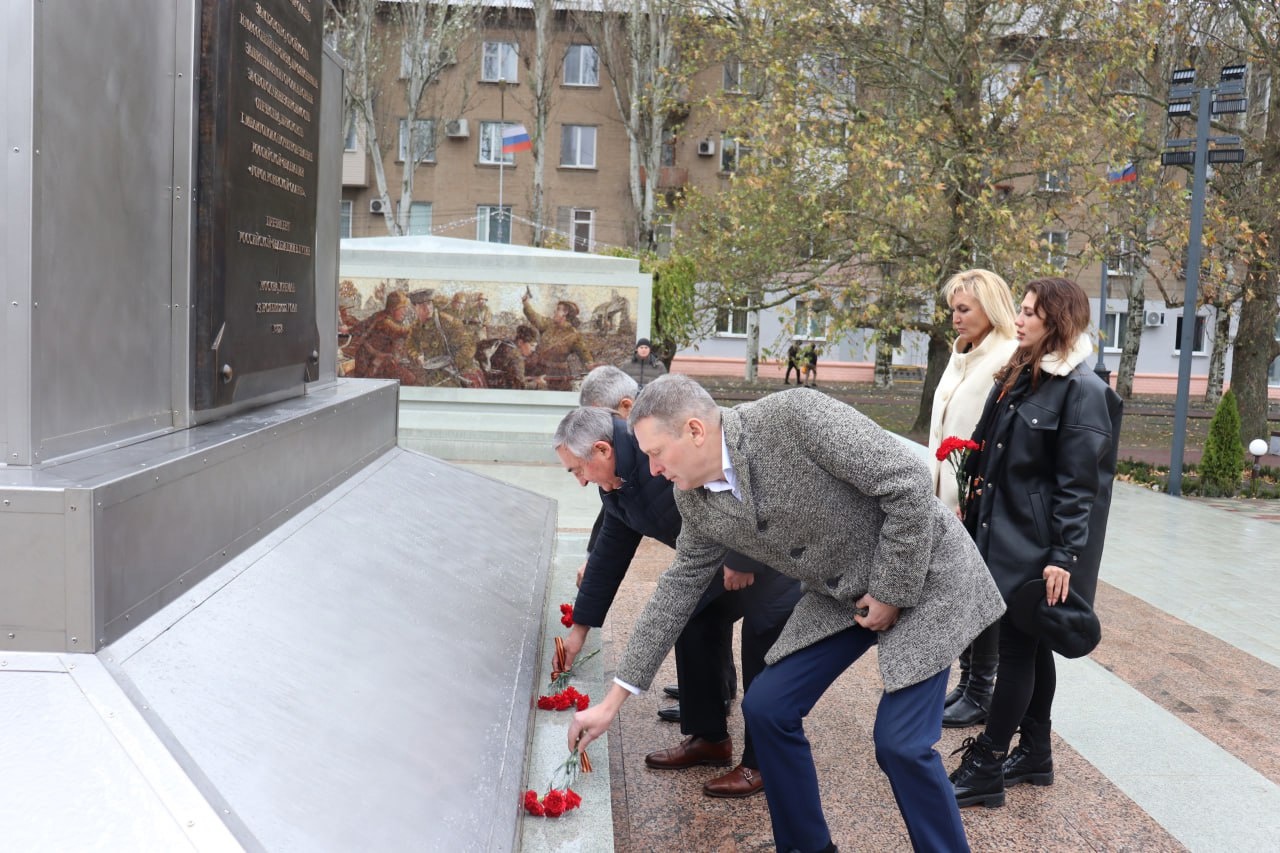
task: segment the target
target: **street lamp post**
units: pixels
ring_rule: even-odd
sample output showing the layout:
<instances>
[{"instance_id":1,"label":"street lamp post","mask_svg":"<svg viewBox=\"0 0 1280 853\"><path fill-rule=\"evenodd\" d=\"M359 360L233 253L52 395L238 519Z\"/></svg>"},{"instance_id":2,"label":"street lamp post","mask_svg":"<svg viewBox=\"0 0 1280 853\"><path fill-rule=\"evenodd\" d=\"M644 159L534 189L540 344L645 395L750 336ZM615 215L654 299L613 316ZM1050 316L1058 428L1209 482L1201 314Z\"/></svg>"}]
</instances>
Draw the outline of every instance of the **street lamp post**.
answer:
<instances>
[{"instance_id":1,"label":"street lamp post","mask_svg":"<svg viewBox=\"0 0 1280 853\"><path fill-rule=\"evenodd\" d=\"M1244 89L1245 64L1223 67L1217 85L1194 88L1195 68L1180 69L1172 73L1167 115L1173 119L1190 117L1195 103L1197 124L1195 137L1191 139L1167 139L1162 165L1193 166L1191 215L1180 343L1179 366L1168 491L1173 496L1181 495L1181 487L1192 354L1195 338L1197 295L1202 252L1204 207L1208 164L1243 163L1244 152L1238 136L1209 137L1211 115L1242 113L1246 108Z\"/></svg>"},{"instance_id":2,"label":"street lamp post","mask_svg":"<svg viewBox=\"0 0 1280 853\"><path fill-rule=\"evenodd\" d=\"M1248 448L1249 452L1254 458L1251 475L1251 496L1256 498L1257 494L1257 481L1260 474L1260 458L1268 451L1268 444L1266 440L1260 438L1256 438L1251 441Z\"/></svg>"},{"instance_id":3,"label":"street lamp post","mask_svg":"<svg viewBox=\"0 0 1280 853\"><path fill-rule=\"evenodd\" d=\"M1100 330L1098 346L1098 357L1094 372L1105 384L1110 384L1110 372L1105 362L1104 355L1105 343L1103 339L1106 324L1109 283L1109 257L1104 253L1101 272L1099 303L1099 324Z\"/></svg>"}]
</instances>

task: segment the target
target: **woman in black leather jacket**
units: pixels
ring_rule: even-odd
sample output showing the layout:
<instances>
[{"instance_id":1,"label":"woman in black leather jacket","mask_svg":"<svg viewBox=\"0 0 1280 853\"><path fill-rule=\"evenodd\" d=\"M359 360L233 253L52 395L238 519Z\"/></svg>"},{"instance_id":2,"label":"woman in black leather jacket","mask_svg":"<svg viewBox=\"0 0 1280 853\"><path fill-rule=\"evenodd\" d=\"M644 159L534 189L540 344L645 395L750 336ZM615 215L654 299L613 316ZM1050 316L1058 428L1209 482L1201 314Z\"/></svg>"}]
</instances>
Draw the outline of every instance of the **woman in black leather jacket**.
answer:
<instances>
[{"instance_id":1,"label":"woman in black leather jacket","mask_svg":"<svg viewBox=\"0 0 1280 853\"><path fill-rule=\"evenodd\" d=\"M967 463L972 482L964 518L1007 604L1026 582L1044 578L1048 605L1061 604L1071 589L1092 605L1111 498L1121 420L1121 399L1084 364L1093 347L1086 330L1091 318L1086 295L1077 284L1059 277L1030 282L1016 322L1018 349L998 374L975 432L980 448ZM1050 738L1051 707L1057 682L1052 650L1042 641L1018 629L1007 612L1001 620L997 682L984 734L966 741L963 762L951 776L959 805L1002 806L1007 783L1053 784ZM1019 748L1007 753L1013 733L1021 729Z\"/></svg>"}]
</instances>

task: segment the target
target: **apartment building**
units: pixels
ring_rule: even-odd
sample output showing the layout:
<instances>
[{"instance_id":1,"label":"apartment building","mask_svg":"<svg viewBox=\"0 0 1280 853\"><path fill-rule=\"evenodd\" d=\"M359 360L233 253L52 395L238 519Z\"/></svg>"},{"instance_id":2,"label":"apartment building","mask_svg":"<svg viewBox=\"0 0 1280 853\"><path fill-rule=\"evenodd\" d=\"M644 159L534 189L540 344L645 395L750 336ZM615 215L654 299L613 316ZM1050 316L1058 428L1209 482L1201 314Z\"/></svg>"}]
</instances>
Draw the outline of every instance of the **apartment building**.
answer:
<instances>
[{"instance_id":1,"label":"apartment building","mask_svg":"<svg viewBox=\"0 0 1280 853\"><path fill-rule=\"evenodd\" d=\"M454 59L429 87L413 125L404 104L404 69L389 61L381 75L378 130L388 195L378 192L370 147L357 123L348 124L344 159L341 220L343 236L386 236L386 215L399 215L401 179L412 145L418 147L406 232L531 245L540 218L543 245L585 252L636 245L638 226L629 190L631 149L604 61L576 17L561 11L554 16L549 51L549 119L541 139L536 134L532 73L537 41L530 10L503 6L463 43L449 47ZM655 178L659 193L677 193L689 186L712 191L728 182L747 148L692 98L677 132L665 138L661 168ZM1065 227L1042 234L1048 262L1077 280L1093 295L1095 322L1102 332L1104 366L1117 371L1127 323L1126 286L1138 269L1123 244L1108 262L1109 300L1099 301L1103 264L1081 261L1087 238ZM822 301L800 299L760 317L763 365L793 337L818 341L830 377L869 378L875 343L867 332L828 342ZM1163 303L1148 285L1137 371L1137 391L1170 392L1175 388L1183 311ZM746 356L746 311L727 309L717 313L714 334L678 356L691 368L739 374ZM693 80L689 91L725 98L749 97L741 64L733 60L703 69ZM544 153L542 217L534 209L534 152L503 152L503 130L518 124L529 130ZM1203 389L1216 322L1212 306L1197 310L1193 389ZM928 351L925 336L903 333L893 359L899 365L924 365ZM1046 195L1059 188L1060 174L1048 169L1028 180ZM1271 366L1269 380L1280 396L1280 362ZM659 230L659 242L680 224L667 219Z\"/></svg>"}]
</instances>

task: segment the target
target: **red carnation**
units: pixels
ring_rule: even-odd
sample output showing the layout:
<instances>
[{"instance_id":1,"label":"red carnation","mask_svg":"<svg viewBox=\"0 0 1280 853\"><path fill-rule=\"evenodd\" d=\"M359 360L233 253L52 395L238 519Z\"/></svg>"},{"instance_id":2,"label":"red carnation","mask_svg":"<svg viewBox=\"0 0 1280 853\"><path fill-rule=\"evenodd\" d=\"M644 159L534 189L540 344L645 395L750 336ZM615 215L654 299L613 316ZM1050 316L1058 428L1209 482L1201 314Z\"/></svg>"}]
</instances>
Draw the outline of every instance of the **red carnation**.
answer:
<instances>
[{"instance_id":1,"label":"red carnation","mask_svg":"<svg viewBox=\"0 0 1280 853\"><path fill-rule=\"evenodd\" d=\"M952 453L956 451L966 452L979 449L978 443L969 439L965 439L955 436L951 436L944 439L940 445L936 453L936 457L938 461L943 461Z\"/></svg>"},{"instance_id":2,"label":"red carnation","mask_svg":"<svg viewBox=\"0 0 1280 853\"><path fill-rule=\"evenodd\" d=\"M966 508L966 504L969 488L969 481L965 473L965 465L970 453L980 449L978 442L956 436L951 436L943 439L936 453L936 457L939 462L946 460L950 462L956 480L957 488L958 504L962 514Z\"/></svg>"},{"instance_id":3,"label":"red carnation","mask_svg":"<svg viewBox=\"0 0 1280 853\"><path fill-rule=\"evenodd\" d=\"M552 817L559 817L565 812L567 807L564 793L557 789L552 789L543 797L542 806L547 816Z\"/></svg>"},{"instance_id":4,"label":"red carnation","mask_svg":"<svg viewBox=\"0 0 1280 853\"><path fill-rule=\"evenodd\" d=\"M567 788L565 789L566 810L570 810L578 808L582 801L582 797L571 789Z\"/></svg>"},{"instance_id":5,"label":"red carnation","mask_svg":"<svg viewBox=\"0 0 1280 853\"><path fill-rule=\"evenodd\" d=\"M555 702L553 698L548 696L540 696L537 701L537 708L541 710L556 710Z\"/></svg>"},{"instance_id":6,"label":"red carnation","mask_svg":"<svg viewBox=\"0 0 1280 853\"><path fill-rule=\"evenodd\" d=\"M544 806L539 801L536 792L529 790L524 795L523 806L528 813L535 816L544 816L545 812Z\"/></svg>"},{"instance_id":7,"label":"red carnation","mask_svg":"<svg viewBox=\"0 0 1280 853\"><path fill-rule=\"evenodd\" d=\"M576 700L576 704L577 710L582 711L587 709L590 703L590 699L588 695L583 694L578 696Z\"/></svg>"},{"instance_id":8,"label":"red carnation","mask_svg":"<svg viewBox=\"0 0 1280 853\"><path fill-rule=\"evenodd\" d=\"M572 628L574 624L573 619L573 605L568 603L560 604L560 612L562 613L561 622L564 627L568 628Z\"/></svg>"}]
</instances>

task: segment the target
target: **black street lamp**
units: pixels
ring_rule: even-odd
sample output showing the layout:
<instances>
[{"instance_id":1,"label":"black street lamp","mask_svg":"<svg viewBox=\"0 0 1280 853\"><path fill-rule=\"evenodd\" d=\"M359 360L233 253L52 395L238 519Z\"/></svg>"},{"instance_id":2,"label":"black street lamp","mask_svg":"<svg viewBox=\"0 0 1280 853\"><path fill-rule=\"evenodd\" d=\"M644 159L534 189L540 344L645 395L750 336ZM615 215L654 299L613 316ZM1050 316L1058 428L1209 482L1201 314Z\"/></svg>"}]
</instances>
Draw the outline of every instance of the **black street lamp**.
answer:
<instances>
[{"instance_id":1,"label":"black street lamp","mask_svg":"<svg viewBox=\"0 0 1280 853\"><path fill-rule=\"evenodd\" d=\"M1223 67L1216 85L1194 88L1195 68L1187 68L1173 71L1167 111L1170 119L1190 118L1194 111L1197 120L1196 137L1165 140L1167 149L1162 155L1162 165L1191 166L1193 171L1190 230L1183 305L1179 365L1168 490L1171 495L1180 496L1190 381L1191 359L1195 338L1197 295L1201 262L1207 166L1211 164L1243 162L1244 154L1239 136L1210 136L1210 115L1244 113L1247 107L1244 83L1246 65L1238 64Z\"/></svg>"}]
</instances>

